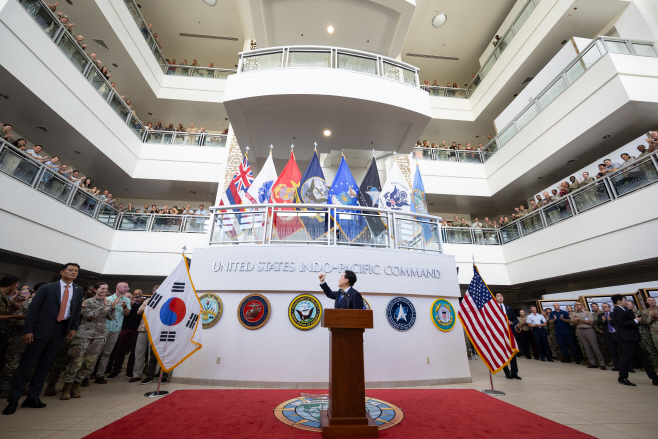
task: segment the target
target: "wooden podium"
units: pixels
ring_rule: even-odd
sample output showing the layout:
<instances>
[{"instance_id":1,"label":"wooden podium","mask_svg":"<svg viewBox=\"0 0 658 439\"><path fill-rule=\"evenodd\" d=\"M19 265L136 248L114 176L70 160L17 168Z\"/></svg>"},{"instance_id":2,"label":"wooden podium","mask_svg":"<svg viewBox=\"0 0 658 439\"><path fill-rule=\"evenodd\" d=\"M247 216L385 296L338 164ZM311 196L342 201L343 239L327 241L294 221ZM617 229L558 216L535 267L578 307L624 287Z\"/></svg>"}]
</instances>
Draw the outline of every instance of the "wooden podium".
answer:
<instances>
[{"instance_id":1,"label":"wooden podium","mask_svg":"<svg viewBox=\"0 0 658 439\"><path fill-rule=\"evenodd\" d=\"M366 328L373 328L373 310L335 309L325 309L321 326L329 328L330 343L329 362L329 387L328 410L321 411L322 433L323 439L332 438L378 438L378 428L365 409L365 389L364 368L363 333Z\"/></svg>"}]
</instances>

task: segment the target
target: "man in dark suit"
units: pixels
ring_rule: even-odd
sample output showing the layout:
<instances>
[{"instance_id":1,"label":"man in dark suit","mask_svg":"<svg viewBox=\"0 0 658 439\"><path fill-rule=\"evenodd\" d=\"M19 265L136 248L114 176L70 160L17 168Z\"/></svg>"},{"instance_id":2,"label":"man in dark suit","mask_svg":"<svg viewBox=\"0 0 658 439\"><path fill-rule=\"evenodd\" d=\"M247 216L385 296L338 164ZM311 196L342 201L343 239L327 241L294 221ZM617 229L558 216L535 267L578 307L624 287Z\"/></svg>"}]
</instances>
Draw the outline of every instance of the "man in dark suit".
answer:
<instances>
[{"instance_id":1,"label":"man in dark suit","mask_svg":"<svg viewBox=\"0 0 658 439\"><path fill-rule=\"evenodd\" d=\"M321 282L321 287L328 298L335 300L334 309L364 309L364 304L363 299L360 293L352 287L356 282L357 278L355 273L347 269L341 276L338 283L339 291L332 291L325 281L325 274L318 275Z\"/></svg>"},{"instance_id":2,"label":"man in dark suit","mask_svg":"<svg viewBox=\"0 0 658 439\"><path fill-rule=\"evenodd\" d=\"M79 265L74 263L66 263L60 270L62 280L42 286L32 300L24 324L22 341L29 346L22 357L18 368L12 380L8 404L2 414L9 415L15 412L19 400L22 395L31 372L36 364L36 369L29 386L28 395L21 407L42 408L47 406L38 399L45 380L55 356L65 339L72 340L79 326L80 317L83 298L83 289L73 283L79 272Z\"/></svg>"},{"instance_id":3,"label":"man in dark suit","mask_svg":"<svg viewBox=\"0 0 658 439\"><path fill-rule=\"evenodd\" d=\"M640 322L632 310L626 309L627 302L625 297L617 294L610 297L614 305L612 316L617 336L617 340L621 347L621 356L618 382L630 386L636 386L628 380L628 372L634 357L642 366L654 385L658 386L658 376L654 370L646 353L640 345L640 335L638 327Z\"/></svg>"},{"instance_id":4,"label":"man in dark suit","mask_svg":"<svg viewBox=\"0 0 658 439\"><path fill-rule=\"evenodd\" d=\"M619 371L620 363L618 353L618 343L616 334L616 330L614 326L610 305L606 303L602 303L602 312L598 315L597 322L602 330L602 337L609 351L614 364L613 371Z\"/></svg>"},{"instance_id":5,"label":"man in dark suit","mask_svg":"<svg viewBox=\"0 0 658 439\"><path fill-rule=\"evenodd\" d=\"M507 316L508 324L511 328L513 333L515 330L517 324L518 326L518 319L512 307L508 306L504 304L504 298L502 293L496 293L495 298L498 304L501 309L505 314ZM510 361L509 366L505 366L503 370L507 379L516 379L520 380L522 379L518 374L518 367L515 353Z\"/></svg>"}]
</instances>

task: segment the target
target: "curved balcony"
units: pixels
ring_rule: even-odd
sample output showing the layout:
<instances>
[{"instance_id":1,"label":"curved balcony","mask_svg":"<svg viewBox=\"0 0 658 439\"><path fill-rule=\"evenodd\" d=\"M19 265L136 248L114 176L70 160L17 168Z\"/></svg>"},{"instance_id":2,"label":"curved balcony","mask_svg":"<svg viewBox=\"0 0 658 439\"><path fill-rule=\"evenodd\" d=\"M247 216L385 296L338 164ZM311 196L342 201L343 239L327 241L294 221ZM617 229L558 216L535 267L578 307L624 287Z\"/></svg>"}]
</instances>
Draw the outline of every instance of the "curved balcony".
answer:
<instances>
[{"instance_id":1,"label":"curved balcony","mask_svg":"<svg viewBox=\"0 0 658 439\"><path fill-rule=\"evenodd\" d=\"M360 206L336 206L324 204L302 204L275 203L269 204L250 205L248 209L238 212L234 206L212 206L212 222L209 245L274 245L301 244L327 246L348 246L415 250L433 252L442 252L442 244L439 233L441 217Z\"/></svg>"}]
</instances>

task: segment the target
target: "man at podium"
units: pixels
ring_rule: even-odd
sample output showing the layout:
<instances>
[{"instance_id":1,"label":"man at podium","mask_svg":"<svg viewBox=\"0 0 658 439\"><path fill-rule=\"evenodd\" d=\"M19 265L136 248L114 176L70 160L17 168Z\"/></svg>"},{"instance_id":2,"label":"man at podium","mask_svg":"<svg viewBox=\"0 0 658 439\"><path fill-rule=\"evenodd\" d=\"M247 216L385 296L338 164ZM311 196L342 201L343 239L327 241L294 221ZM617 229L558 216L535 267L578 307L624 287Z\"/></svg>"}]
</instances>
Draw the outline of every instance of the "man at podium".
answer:
<instances>
[{"instance_id":1,"label":"man at podium","mask_svg":"<svg viewBox=\"0 0 658 439\"><path fill-rule=\"evenodd\" d=\"M321 287L327 297L335 300L334 309L356 309L363 310L364 306L363 299L360 293L352 287L356 283L357 279L356 274L352 271L346 270L339 279L338 283L339 291L332 291L325 281L325 274L320 274L319 279L321 283Z\"/></svg>"}]
</instances>

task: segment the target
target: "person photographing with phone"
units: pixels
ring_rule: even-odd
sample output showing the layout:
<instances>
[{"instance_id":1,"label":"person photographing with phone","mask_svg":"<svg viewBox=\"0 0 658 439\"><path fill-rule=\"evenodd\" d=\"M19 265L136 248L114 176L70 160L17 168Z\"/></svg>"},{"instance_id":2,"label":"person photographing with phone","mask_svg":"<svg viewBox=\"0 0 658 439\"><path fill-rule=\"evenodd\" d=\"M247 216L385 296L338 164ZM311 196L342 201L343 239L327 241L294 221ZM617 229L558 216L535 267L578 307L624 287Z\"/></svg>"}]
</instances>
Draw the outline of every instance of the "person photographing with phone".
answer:
<instances>
[{"instance_id":1,"label":"person photographing with phone","mask_svg":"<svg viewBox=\"0 0 658 439\"><path fill-rule=\"evenodd\" d=\"M346 270L339 279L338 283L339 291L332 291L325 281L326 274L319 274L320 285L326 296L331 299L335 300L334 309L364 309L364 303L361 294L356 290L353 287L357 280L356 274L352 271Z\"/></svg>"}]
</instances>

